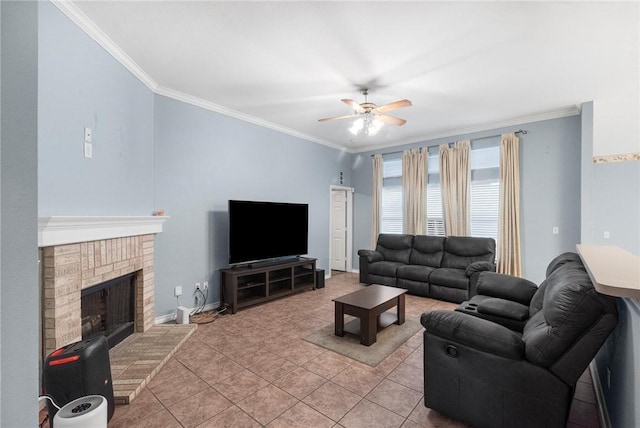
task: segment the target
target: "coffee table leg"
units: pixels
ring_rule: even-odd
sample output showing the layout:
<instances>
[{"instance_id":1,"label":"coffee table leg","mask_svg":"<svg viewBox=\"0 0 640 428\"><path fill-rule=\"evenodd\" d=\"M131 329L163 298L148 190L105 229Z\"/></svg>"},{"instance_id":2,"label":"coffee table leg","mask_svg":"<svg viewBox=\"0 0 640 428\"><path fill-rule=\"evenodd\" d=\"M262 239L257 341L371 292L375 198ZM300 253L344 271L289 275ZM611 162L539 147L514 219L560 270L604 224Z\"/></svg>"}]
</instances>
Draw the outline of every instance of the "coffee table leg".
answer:
<instances>
[{"instance_id":1,"label":"coffee table leg","mask_svg":"<svg viewBox=\"0 0 640 428\"><path fill-rule=\"evenodd\" d=\"M402 325L405 321L405 295L403 294L399 296L398 295L397 314L397 323L398 325Z\"/></svg>"},{"instance_id":2,"label":"coffee table leg","mask_svg":"<svg viewBox=\"0 0 640 428\"><path fill-rule=\"evenodd\" d=\"M342 303L335 302L335 336L344 336L344 308Z\"/></svg>"},{"instance_id":3,"label":"coffee table leg","mask_svg":"<svg viewBox=\"0 0 640 428\"><path fill-rule=\"evenodd\" d=\"M372 311L368 311L365 317L361 318L360 326L361 330L360 334L361 336L361 344L368 346L376 342L377 331L378 323L378 319L376 315Z\"/></svg>"}]
</instances>

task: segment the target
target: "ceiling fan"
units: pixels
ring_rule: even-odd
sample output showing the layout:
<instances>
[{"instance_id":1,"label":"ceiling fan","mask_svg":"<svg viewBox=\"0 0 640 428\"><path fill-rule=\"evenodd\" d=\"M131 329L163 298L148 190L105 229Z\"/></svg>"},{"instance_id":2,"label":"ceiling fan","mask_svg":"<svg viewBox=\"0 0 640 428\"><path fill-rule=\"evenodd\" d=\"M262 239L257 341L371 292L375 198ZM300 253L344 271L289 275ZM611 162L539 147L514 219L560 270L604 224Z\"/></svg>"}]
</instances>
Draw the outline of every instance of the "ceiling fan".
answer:
<instances>
[{"instance_id":1,"label":"ceiling fan","mask_svg":"<svg viewBox=\"0 0 640 428\"><path fill-rule=\"evenodd\" d=\"M374 135L381 127L383 122L399 126L405 125L406 120L386 114L387 112L413 105L410 100L404 99L380 106L373 103L368 102L368 87L361 90L365 98L364 102L360 104L350 99L342 99L341 101L355 110L354 114L319 119L320 122L342 119L353 118L357 118L350 132L355 134L364 128L368 135Z\"/></svg>"}]
</instances>

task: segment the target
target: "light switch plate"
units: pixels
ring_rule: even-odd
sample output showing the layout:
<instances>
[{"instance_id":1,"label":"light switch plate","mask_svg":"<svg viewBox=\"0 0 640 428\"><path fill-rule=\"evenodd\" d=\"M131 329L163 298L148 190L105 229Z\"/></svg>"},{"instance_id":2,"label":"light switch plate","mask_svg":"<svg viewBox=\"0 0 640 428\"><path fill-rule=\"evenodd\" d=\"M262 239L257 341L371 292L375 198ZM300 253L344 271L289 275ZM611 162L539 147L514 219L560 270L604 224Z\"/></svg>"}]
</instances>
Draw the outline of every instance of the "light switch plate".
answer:
<instances>
[{"instance_id":1,"label":"light switch plate","mask_svg":"<svg viewBox=\"0 0 640 428\"><path fill-rule=\"evenodd\" d=\"M88 142L85 142L84 145L84 157L87 158L92 158L92 143Z\"/></svg>"}]
</instances>

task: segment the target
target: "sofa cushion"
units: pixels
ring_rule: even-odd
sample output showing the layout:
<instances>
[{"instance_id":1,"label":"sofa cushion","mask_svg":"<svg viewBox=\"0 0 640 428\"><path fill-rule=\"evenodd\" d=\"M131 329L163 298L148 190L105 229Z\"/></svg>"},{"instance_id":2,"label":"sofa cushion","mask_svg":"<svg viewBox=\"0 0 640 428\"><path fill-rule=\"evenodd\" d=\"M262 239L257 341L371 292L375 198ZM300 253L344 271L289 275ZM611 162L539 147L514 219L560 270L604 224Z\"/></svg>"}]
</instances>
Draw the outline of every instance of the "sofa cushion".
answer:
<instances>
[{"instance_id":1,"label":"sofa cushion","mask_svg":"<svg viewBox=\"0 0 640 428\"><path fill-rule=\"evenodd\" d=\"M420 265L434 267L440 267L444 251L444 247L445 237L421 235L414 236L413 246L410 257L410 264L415 265Z\"/></svg>"},{"instance_id":2,"label":"sofa cushion","mask_svg":"<svg viewBox=\"0 0 640 428\"><path fill-rule=\"evenodd\" d=\"M405 265L401 263L388 261L382 261L378 262L372 263L369 266L369 273L372 274L382 276L387 276L395 278L397 269Z\"/></svg>"},{"instance_id":3,"label":"sofa cushion","mask_svg":"<svg viewBox=\"0 0 640 428\"><path fill-rule=\"evenodd\" d=\"M444 268L453 268L465 270L472 262L483 261L495 263L495 241L491 238L449 236L445 242L443 258L441 266Z\"/></svg>"},{"instance_id":4,"label":"sofa cushion","mask_svg":"<svg viewBox=\"0 0 640 428\"><path fill-rule=\"evenodd\" d=\"M430 292L430 285L426 282L410 280L397 277L396 287L401 288L407 290L407 293L410 294L425 297L431 297Z\"/></svg>"},{"instance_id":5,"label":"sofa cushion","mask_svg":"<svg viewBox=\"0 0 640 428\"><path fill-rule=\"evenodd\" d=\"M428 283L429 276L434 269L434 267L417 265L404 265L397 268L396 276L399 278L411 280Z\"/></svg>"},{"instance_id":6,"label":"sofa cushion","mask_svg":"<svg viewBox=\"0 0 640 428\"><path fill-rule=\"evenodd\" d=\"M387 261L408 264L414 236L405 234L379 234L377 242L376 251L380 253L384 256L384 260Z\"/></svg>"},{"instance_id":7,"label":"sofa cushion","mask_svg":"<svg viewBox=\"0 0 640 428\"><path fill-rule=\"evenodd\" d=\"M469 277L467 277L464 270L452 268L440 268L434 270L429 277L429 283L454 288L467 290L469 287Z\"/></svg>"}]
</instances>

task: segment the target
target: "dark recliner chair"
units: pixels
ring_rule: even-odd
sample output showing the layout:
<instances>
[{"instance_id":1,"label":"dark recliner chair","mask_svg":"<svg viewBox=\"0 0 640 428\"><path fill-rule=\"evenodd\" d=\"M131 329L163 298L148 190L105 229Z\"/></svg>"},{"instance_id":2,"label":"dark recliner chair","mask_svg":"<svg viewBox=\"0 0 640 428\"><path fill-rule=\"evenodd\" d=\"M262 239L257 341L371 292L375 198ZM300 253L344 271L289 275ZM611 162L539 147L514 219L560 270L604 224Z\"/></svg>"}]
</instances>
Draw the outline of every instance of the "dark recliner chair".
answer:
<instances>
[{"instance_id":1,"label":"dark recliner chair","mask_svg":"<svg viewBox=\"0 0 640 428\"><path fill-rule=\"evenodd\" d=\"M530 314L521 332L481 317L458 311L435 311L423 313L420 320L424 328L424 398L425 406L450 417L478 427L565 427L578 380L618 322L618 315L614 297L603 295L596 291L580 260L564 261L551 269L547 278L530 302Z\"/></svg>"},{"instance_id":2,"label":"dark recliner chair","mask_svg":"<svg viewBox=\"0 0 640 428\"><path fill-rule=\"evenodd\" d=\"M512 330L522 332L528 318L540 310L547 282L546 280L539 287L534 283L523 278L492 272L480 272L478 279L476 289L477 294L467 301L461 303L455 310L466 313L498 323ZM578 253L566 252L553 259L549 264L546 271L547 278L556 270L567 263L574 262L582 263Z\"/></svg>"}]
</instances>

